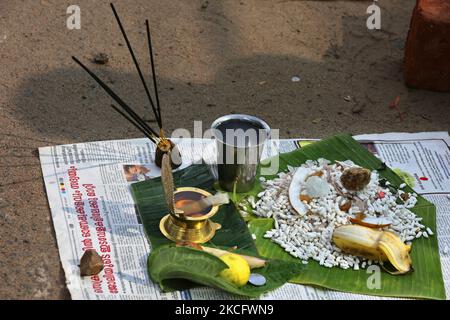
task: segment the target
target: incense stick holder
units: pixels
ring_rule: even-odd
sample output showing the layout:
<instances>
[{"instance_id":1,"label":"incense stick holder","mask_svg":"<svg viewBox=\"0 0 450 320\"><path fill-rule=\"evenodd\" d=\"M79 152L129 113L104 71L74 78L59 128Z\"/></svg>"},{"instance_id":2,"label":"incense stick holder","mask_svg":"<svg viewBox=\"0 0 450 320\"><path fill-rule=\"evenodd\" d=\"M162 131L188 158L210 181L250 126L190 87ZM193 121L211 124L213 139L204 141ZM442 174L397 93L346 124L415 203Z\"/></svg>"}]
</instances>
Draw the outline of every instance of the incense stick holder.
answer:
<instances>
[{"instance_id":1,"label":"incense stick holder","mask_svg":"<svg viewBox=\"0 0 450 320\"><path fill-rule=\"evenodd\" d=\"M156 147L155 162L156 165L161 168L163 155L166 154L170 153L171 166L173 170L174 169L178 168L182 163L182 157L180 152L178 148L175 143L168 139L165 139L165 141L161 141L158 143Z\"/></svg>"},{"instance_id":2,"label":"incense stick holder","mask_svg":"<svg viewBox=\"0 0 450 320\"><path fill-rule=\"evenodd\" d=\"M160 222L160 230L167 239L176 242L182 242L203 243L207 242L213 238L217 230L221 228L220 224L215 223L210 220L218 211L219 207L217 206L212 206L197 213L188 215L184 215L176 212L170 213L163 217ZM209 192L201 189L189 187L182 188L178 188L174 193L175 203L175 207L181 207L185 203L191 201L197 201L205 197L212 196Z\"/></svg>"}]
</instances>

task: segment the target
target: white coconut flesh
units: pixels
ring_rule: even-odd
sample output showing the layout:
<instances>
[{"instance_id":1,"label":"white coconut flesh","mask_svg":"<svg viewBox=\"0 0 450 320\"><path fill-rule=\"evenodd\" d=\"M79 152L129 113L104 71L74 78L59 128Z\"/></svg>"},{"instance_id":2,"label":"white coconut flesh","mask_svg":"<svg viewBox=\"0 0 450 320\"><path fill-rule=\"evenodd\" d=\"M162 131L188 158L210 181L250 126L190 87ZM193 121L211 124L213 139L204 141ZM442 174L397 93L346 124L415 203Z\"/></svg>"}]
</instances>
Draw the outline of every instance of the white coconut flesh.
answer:
<instances>
[{"instance_id":1,"label":"white coconut flesh","mask_svg":"<svg viewBox=\"0 0 450 320\"><path fill-rule=\"evenodd\" d=\"M293 208L297 213L301 215L305 215L308 211L308 207L300 199L301 191L304 184L308 176L312 174L314 170L308 169L310 168L299 167L296 171L292 178L289 188L289 200Z\"/></svg>"},{"instance_id":2,"label":"white coconut flesh","mask_svg":"<svg viewBox=\"0 0 450 320\"><path fill-rule=\"evenodd\" d=\"M304 184L306 195L313 198L325 196L329 194L331 189L329 184L325 179L318 176L312 176L308 178L307 178Z\"/></svg>"}]
</instances>

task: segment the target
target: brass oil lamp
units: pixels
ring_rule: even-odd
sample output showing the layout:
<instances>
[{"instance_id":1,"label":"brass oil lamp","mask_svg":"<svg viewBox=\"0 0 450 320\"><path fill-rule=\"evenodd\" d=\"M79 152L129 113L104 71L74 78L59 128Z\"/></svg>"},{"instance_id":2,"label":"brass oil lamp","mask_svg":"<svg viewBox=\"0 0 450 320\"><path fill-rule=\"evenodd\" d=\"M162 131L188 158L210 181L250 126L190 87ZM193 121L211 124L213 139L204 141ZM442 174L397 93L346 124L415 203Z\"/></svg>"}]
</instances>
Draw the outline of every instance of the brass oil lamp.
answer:
<instances>
[{"instance_id":1,"label":"brass oil lamp","mask_svg":"<svg viewBox=\"0 0 450 320\"><path fill-rule=\"evenodd\" d=\"M221 225L211 221L210 218L218 212L219 205L210 205L206 200L211 199L211 194L204 190L192 187L185 187L175 189L173 179L170 152L162 155L161 176L164 194L169 213L161 219L159 227L163 235L170 240L176 242L206 243L215 235L216 230L220 229ZM208 203L206 206L196 206L201 203Z\"/></svg>"},{"instance_id":2,"label":"brass oil lamp","mask_svg":"<svg viewBox=\"0 0 450 320\"><path fill-rule=\"evenodd\" d=\"M201 199L212 195L208 192L199 188L187 187L177 188L174 194L174 212L171 212L162 218L160 222L160 230L166 238L175 242L182 242L203 243L207 242L214 237L216 230L220 229L221 225L210 220L218 211L219 207L218 205L208 207L199 212L192 214L187 214L179 213L178 209L190 202L202 200Z\"/></svg>"}]
</instances>

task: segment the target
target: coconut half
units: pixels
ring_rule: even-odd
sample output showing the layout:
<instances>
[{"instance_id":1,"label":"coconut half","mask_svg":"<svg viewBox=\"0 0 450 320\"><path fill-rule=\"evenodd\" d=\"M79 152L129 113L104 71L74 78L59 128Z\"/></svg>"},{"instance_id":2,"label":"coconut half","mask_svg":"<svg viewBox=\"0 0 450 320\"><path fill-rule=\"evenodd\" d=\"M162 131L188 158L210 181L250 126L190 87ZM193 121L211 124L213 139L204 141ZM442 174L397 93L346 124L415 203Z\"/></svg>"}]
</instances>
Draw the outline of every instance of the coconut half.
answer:
<instances>
[{"instance_id":1,"label":"coconut half","mask_svg":"<svg viewBox=\"0 0 450 320\"><path fill-rule=\"evenodd\" d=\"M305 182L307 178L313 171L312 169L301 167L299 167L294 174L291 182L289 188L289 200L291 204L295 211L301 215L305 215L308 211L308 207L300 200L301 188Z\"/></svg>"}]
</instances>

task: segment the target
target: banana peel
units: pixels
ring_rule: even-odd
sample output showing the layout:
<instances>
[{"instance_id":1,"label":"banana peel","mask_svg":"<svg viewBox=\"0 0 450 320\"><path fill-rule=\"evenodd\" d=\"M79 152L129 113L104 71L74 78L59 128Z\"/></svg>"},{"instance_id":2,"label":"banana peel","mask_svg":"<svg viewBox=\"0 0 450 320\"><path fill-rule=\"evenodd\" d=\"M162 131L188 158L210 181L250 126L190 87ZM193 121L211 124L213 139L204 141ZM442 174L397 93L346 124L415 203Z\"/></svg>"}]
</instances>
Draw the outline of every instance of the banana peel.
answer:
<instances>
[{"instance_id":1,"label":"banana peel","mask_svg":"<svg viewBox=\"0 0 450 320\"><path fill-rule=\"evenodd\" d=\"M404 274L412 271L412 262L410 255L411 246L406 245L397 235L391 232L378 230L358 225L345 225L339 227L334 230L332 239L336 246L345 252L358 256L364 257L373 260L385 262L389 261L396 270L393 274Z\"/></svg>"}]
</instances>

